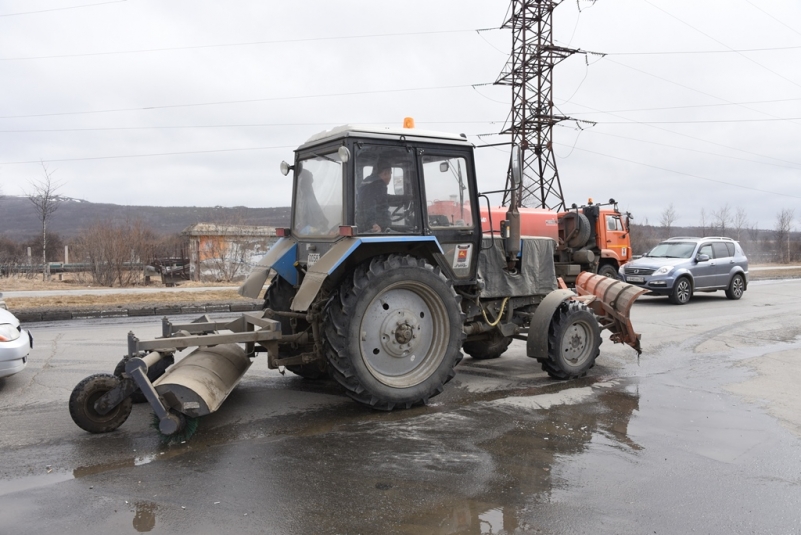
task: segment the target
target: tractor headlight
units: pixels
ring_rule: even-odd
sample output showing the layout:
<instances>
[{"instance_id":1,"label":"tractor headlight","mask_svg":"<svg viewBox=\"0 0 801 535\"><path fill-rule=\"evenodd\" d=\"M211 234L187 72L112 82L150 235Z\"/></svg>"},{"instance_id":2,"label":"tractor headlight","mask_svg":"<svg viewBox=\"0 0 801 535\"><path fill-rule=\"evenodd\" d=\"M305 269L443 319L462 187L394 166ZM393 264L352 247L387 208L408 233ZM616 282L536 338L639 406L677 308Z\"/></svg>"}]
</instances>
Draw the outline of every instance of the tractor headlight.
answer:
<instances>
[{"instance_id":1,"label":"tractor headlight","mask_svg":"<svg viewBox=\"0 0 801 535\"><path fill-rule=\"evenodd\" d=\"M654 272L654 275L661 275L668 274L673 268L673 266L663 266Z\"/></svg>"},{"instance_id":2,"label":"tractor headlight","mask_svg":"<svg viewBox=\"0 0 801 535\"><path fill-rule=\"evenodd\" d=\"M20 332L17 328L10 324L0 324L0 342L6 342L15 340L20 337Z\"/></svg>"}]
</instances>

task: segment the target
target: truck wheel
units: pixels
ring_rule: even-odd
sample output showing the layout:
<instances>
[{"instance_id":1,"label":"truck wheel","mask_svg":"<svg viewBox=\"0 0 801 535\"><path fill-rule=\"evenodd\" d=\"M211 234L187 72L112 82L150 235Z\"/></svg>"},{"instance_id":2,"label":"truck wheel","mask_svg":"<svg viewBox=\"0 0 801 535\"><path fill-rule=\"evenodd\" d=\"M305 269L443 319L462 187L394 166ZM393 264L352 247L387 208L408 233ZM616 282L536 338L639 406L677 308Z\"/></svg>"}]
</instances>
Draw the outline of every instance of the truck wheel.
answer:
<instances>
[{"instance_id":1,"label":"truck wheel","mask_svg":"<svg viewBox=\"0 0 801 535\"><path fill-rule=\"evenodd\" d=\"M726 296L728 299L737 300L741 298L745 289L745 285L744 281L743 276L739 274L735 274L731 280L729 286L726 290Z\"/></svg>"},{"instance_id":2,"label":"truck wheel","mask_svg":"<svg viewBox=\"0 0 801 535\"><path fill-rule=\"evenodd\" d=\"M155 382L159 378L165 373L166 369L174 363L174 355L169 355L163 358L152 367L148 368L147 376L151 383ZM146 398L140 389L137 388L130 396L132 403L136 404L148 402ZM127 358L123 358L117 365L113 371L113 375L118 378L121 378L128 360Z\"/></svg>"},{"instance_id":3,"label":"truck wheel","mask_svg":"<svg viewBox=\"0 0 801 535\"><path fill-rule=\"evenodd\" d=\"M119 385L119 379L113 375L105 374L97 374L88 377L81 381L72 391L69 401L69 412L74 422L83 429L91 433L105 433L115 430L126 421L132 410L132 403L129 397L124 400L107 414L101 415L95 411L94 405L99 398Z\"/></svg>"},{"instance_id":4,"label":"truck wheel","mask_svg":"<svg viewBox=\"0 0 801 535\"><path fill-rule=\"evenodd\" d=\"M489 338L481 340L469 341L465 342L463 346L463 350L474 359L479 360L486 360L498 358L505 352L512 341L512 337L507 337L495 330L490 333Z\"/></svg>"},{"instance_id":5,"label":"truck wheel","mask_svg":"<svg viewBox=\"0 0 801 535\"><path fill-rule=\"evenodd\" d=\"M295 293L294 289L289 282L277 275L265 293L265 309L269 308L276 311L289 311L291 303ZM314 380L326 377L325 362L286 366L287 370L306 379ZM278 316L274 318L281 323L282 334L289 335L293 333L289 318ZM296 356L304 351L300 348L293 348L289 345L281 345L281 355L290 356ZM297 327L298 333L309 328L309 323L302 319L297 319Z\"/></svg>"},{"instance_id":6,"label":"truck wheel","mask_svg":"<svg viewBox=\"0 0 801 535\"><path fill-rule=\"evenodd\" d=\"M693 294L692 284L687 277L680 277L674 284L673 288L669 296L669 300L674 304L683 305L689 302Z\"/></svg>"},{"instance_id":7,"label":"truck wheel","mask_svg":"<svg viewBox=\"0 0 801 535\"><path fill-rule=\"evenodd\" d=\"M421 259L406 255L380 256L356 269L342 284L326 305L324 324L326 351L331 374L345 388L348 395L358 402L380 410L409 407L422 403L442 392L444 384L455 376L455 367L462 359L460 349L463 341L462 316L459 304L460 298L455 292L451 283L439 270Z\"/></svg>"},{"instance_id":8,"label":"truck wheel","mask_svg":"<svg viewBox=\"0 0 801 535\"><path fill-rule=\"evenodd\" d=\"M598 274L599 275L615 279L618 279L618 272L613 265L605 264L599 267Z\"/></svg>"},{"instance_id":9,"label":"truck wheel","mask_svg":"<svg viewBox=\"0 0 801 535\"><path fill-rule=\"evenodd\" d=\"M542 362L542 369L555 379L568 379L582 377L593 366L598 355L601 342L600 327L595 317L587 306L582 303L571 301L565 301L556 311L549 327L548 340L548 359Z\"/></svg>"}]
</instances>

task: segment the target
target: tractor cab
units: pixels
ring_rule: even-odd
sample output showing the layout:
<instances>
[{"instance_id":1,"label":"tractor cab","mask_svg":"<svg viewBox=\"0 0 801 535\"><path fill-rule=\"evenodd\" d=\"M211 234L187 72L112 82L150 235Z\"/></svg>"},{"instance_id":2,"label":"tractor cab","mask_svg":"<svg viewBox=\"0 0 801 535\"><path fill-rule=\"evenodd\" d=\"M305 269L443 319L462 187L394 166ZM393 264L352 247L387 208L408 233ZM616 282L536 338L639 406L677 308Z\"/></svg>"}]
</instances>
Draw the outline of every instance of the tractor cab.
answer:
<instances>
[{"instance_id":1,"label":"tractor cab","mask_svg":"<svg viewBox=\"0 0 801 535\"><path fill-rule=\"evenodd\" d=\"M365 250L385 247L391 242L394 251L401 247L421 253L435 264L446 266L455 282L469 282L474 279L481 236L472 145L463 136L415 129L380 129L347 125L317 134L297 149L294 165L282 163L282 172L293 172L294 180L291 229L285 234L298 244L297 257L298 267L308 270L345 237L353 238ZM363 253L373 257L375 251Z\"/></svg>"}]
</instances>

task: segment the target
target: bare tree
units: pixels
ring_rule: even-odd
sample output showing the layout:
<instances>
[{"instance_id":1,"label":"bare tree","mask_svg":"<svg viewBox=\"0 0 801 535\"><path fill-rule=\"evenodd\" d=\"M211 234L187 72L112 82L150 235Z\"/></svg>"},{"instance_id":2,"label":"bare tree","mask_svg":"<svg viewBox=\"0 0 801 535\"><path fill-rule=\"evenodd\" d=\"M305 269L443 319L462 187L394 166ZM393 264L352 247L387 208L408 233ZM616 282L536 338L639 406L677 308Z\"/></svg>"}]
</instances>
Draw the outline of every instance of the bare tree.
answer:
<instances>
[{"instance_id":1,"label":"bare tree","mask_svg":"<svg viewBox=\"0 0 801 535\"><path fill-rule=\"evenodd\" d=\"M701 207L700 218L700 222L702 237L704 237L706 232L706 224L707 216L706 212L705 207Z\"/></svg>"},{"instance_id":2,"label":"bare tree","mask_svg":"<svg viewBox=\"0 0 801 535\"><path fill-rule=\"evenodd\" d=\"M737 241L741 241L741 236L742 238L746 237L744 231L748 229L749 225L747 214L746 210L742 207L738 206L735 211L733 221L733 225Z\"/></svg>"},{"instance_id":3,"label":"bare tree","mask_svg":"<svg viewBox=\"0 0 801 535\"><path fill-rule=\"evenodd\" d=\"M676 219L677 215L672 201L666 209L662 212L660 221L662 226L666 229L666 237L670 238L671 234L671 230L672 226Z\"/></svg>"},{"instance_id":4,"label":"bare tree","mask_svg":"<svg viewBox=\"0 0 801 535\"><path fill-rule=\"evenodd\" d=\"M731 210L727 202L712 213L714 224L721 236L726 236L726 230L732 221Z\"/></svg>"},{"instance_id":5,"label":"bare tree","mask_svg":"<svg viewBox=\"0 0 801 535\"><path fill-rule=\"evenodd\" d=\"M790 235L792 228L792 224L794 217L794 209L784 208L777 213L775 226L777 250L777 257L780 262L789 262L790 258ZM785 241L786 243L786 256L785 253Z\"/></svg>"},{"instance_id":6,"label":"bare tree","mask_svg":"<svg viewBox=\"0 0 801 535\"><path fill-rule=\"evenodd\" d=\"M34 206L42 226L42 247L43 281L47 281L48 271L48 266L46 258L47 236L47 225L51 218L58 208L62 199L56 194L62 185L54 181L51 177L56 171L50 171L45 163L41 161L44 177L38 180L31 180L29 183L31 187L31 191L26 193L26 197Z\"/></svg>"}]
</instances>

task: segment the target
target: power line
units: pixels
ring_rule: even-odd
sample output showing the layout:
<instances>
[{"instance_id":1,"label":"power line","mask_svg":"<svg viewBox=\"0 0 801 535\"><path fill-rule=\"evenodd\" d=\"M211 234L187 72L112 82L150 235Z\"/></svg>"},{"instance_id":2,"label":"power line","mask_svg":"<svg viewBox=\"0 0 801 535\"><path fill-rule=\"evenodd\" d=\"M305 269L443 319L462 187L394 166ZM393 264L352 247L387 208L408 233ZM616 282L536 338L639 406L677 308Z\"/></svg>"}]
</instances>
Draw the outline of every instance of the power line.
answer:
<instances>
[{"instance_id":1,"label":"power line","mask_svg":"<svg viewBox=\"0 0 801 535\"><path fill-rule=\"evenodd\" d=\"M780 19L774 16L760 7L749 0L745 0L748 4L762 12L769 17L778 22L795 33L801 36L801 32L790 26Z\"/></svg>"},{"instance_id":2,"label":"power line","mask_svg":"<svg viewBox=\"0 0 801 535\"><path fill-rule=\"evenodd\" d=\"M690 135L665 128L644 123L640 123L645 126L674 135L686 138L735 151L763 158L794 165L799 165L795 162L781 159L750 151L740 148L731 146ZM612 112L601 112L624 119L627 119ZM580 106L600 112L600 110L581 104L575 104Z\"/></svg>"},{"instance_id":3,"label":"power line","mask_svg":"<svg viewBox=\"0 0 801 535\"><path fill-rule=\"evenodd\" d=\"M634 71L669 83L688 90L725 102L729 104L737 105L745 109L771 117L778 118L778 117L772 114L751 108L742 104L738 104L723 98L679 83L674 81L642 70L607 58L608 61Z\"/></svg>"},{"instance_id":4,"label":"power line","mask_svg":"<svg viewBox=\"0 0 801 535\"><path fill-rule=\"evenodd\" d=\"M6 14L0 14L0 17L8 17L34 14L58 11L77 9L82 8L99 6L109 4L122 3L128 0L111 0L107 1L98 3L77 5L78 6L70 6L58 8L52 8L48 9L25 12L12 13Z\"/></svg>"},{"instance_id":5,"label":"power line","mask_svg":"<svg viewBox=\"0 0 801 535\"><path fill-rule=\"evenodd\" d=\"M801 196L792 195L785 192L778 192L751 187L715 179L694 174L653 165L628 159L577 147L574 149L581 151L613 159L646 167L672 173L730 186L763 193L767 193L784 197L788 197L801 199ZM570 146L562 143L556 143L554 144L565 146Z\"/></svg>"},{"instance_id":6,"label":"power line","mask_svg":"<svg viewBox=\"0 0 801 535\"><path fill-rule=\"evenodd\" d=\"M743 49L713 50L679 51L664 51L642 52L610 52L604 54L610 56L626 56L649 55L693 55L716 54L721 54L757 52L775 51L794 50L801 49L801 46L787 46L785 47L773 47L759 48Z\"/></svg>"},{"instance_id":7,"label":"power line","mask_svg":"<svg viewBox=\"0 0 801 535\"><path fill-rule=\"evenodd\" d=\"M302 95L283 97L272 97L256 99L249 99L186 104L180 104L111 109L68 112L0 116L0 119L11 119L41 117L77 115L96 114L133 111L146 111L151 110L208 106L275 101L294 100L313 98L320 98L350 96L372 94L392 93L460 88L467 88L472 86L468 85L457 85L378 90L310 95Z\"/></svg>"},{"instance_id":8,"label":"power line","mask_svg":"<svg viewBox=\"0 0 801 535\"><path fill-rule=\"evenodd\" d=\"M655 5L648 0L644 1L652 7L664 13L699 33L732 51L734 51L734 49L717 39L688 23L682 19ZM769 72L800 88L801 84L798 83L773 70L751 58L741 53L737 53L742 57Z\"/></svg>"},{"instance_id":9,"label":"power line","mask_svg":"<svg viewBox=\"0 0 801 535\"><path fill-rule=\"evenodd\" d=\"M394 37L462 33L470 33L477 32L477 30L442 30L440 31L429 31L398 33L371 34L347 36L314 37L306 38L271 40L229 43L181 46L145 49L137 49L117 51L95 52L19 57L0 58L0 61L18 61L88 57L148 53L202 49L236 47L265 45L310 42Z\"/></svg>"},{"instance_id":10,"label":"power line","mask_svg":"<svg viewBox=\"0 0 801 535\"><path fill-rule=\"evenodd\" d=\"M659 146L701 154L747 162L763 165L768 165L783 168L801 170L801 162L794 165L784 165L776 163L767 162L706 151L657 142L645 140L641 138L636 138L603 132L593 129L582 129L581 132L585 131L594 134L628 140L651 145Z\"/></svg>"},{"instance_id":11,"label":"power line","mask_svg":"<svg viewBox=\"0 0 801 535\"><path fill-rule=\"evenodd\" d=\"M801 98L793 98L766 100L711 104L688 105L682 106L655 107L649 108L635 108L614 110L590 112L574 112L570 115L581 115L602 113L630 112L672 110L712 107L741 106L751 104L763 104L796 101L801 100Z\"/></svg>"},{"instance_id":12,"label":"power line","mask_svg":"<svg viewBox=\"0 0 801 535\"><path fill-rule=\"evenodd\" d=\"M157 153L126 155L120 155L76 158L44 159L25 161L0 162L0 165L42 164L40 162L50 163L98 160L151 157L162 156L173 156L178 155L201 154L252 151L262 150L283 149L292 149L297 148L293 145L287 145L283 146L271 146L210 150Z\"/></svg>"},{"instance_id":13,"label":"power line","mask_svg":"<svg viewBox=\"0 0 801 535\"><path fill-rule=\"evenodd\" d=\"M696 124L719 123L738 123L759 122L792 121L801 120L801 117L788 117L784 118L780 117L773 117L775 118L757 119L740 119L718 120L702 120L680 121L593 121L603 124L686 124Z\"/></svg>"},{"instance_id":14,"label":"power line","mask_svg":"<svg viewBox=\"0 0 801 535\"><path fill-rule=\"evenodd\" d=\"M398 121L373 121L369 122L351 121L328 121L326 122L302 123L263 123L241 124L201 125L178 125L156 126L116 127L65 128L59 129L32 129L10 130L0 130L0 133L38 133L61 132L118 131L124 131L172 129L203 129L226 128L269 127L314 126L328 126L334 124L379 125L392 124ZM420 125L433 124L490 124L503 123L503 121L427 121L416 121Z\"/></svg>"}]
</instances>

